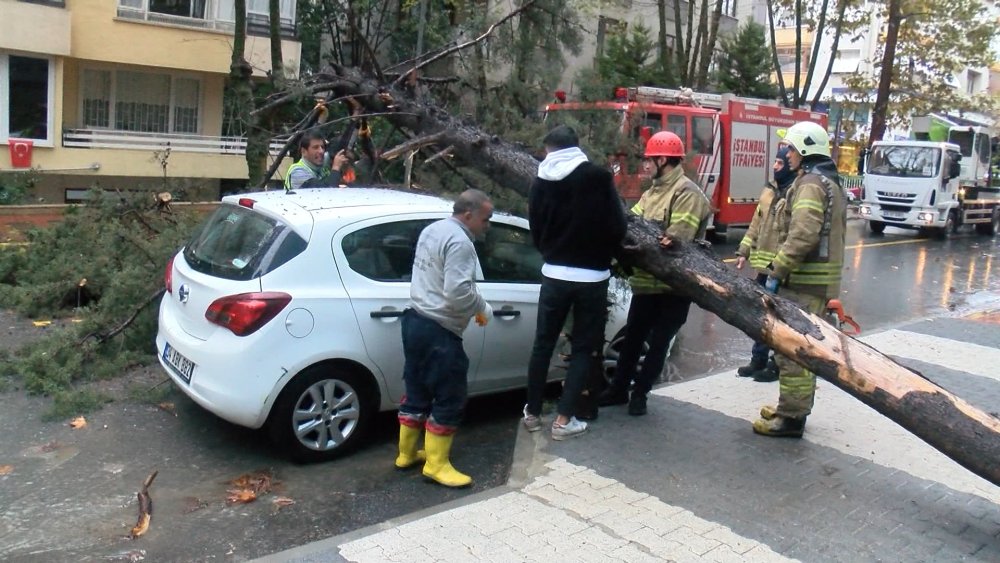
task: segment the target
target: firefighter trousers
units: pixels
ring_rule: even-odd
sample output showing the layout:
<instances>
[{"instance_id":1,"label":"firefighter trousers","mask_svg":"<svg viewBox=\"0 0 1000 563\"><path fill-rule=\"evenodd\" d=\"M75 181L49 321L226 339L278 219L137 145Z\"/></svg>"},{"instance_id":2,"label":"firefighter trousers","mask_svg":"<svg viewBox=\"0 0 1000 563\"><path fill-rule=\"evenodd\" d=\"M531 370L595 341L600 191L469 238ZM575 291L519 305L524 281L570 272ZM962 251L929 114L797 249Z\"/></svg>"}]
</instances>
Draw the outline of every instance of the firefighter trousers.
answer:
<instances>
[{"instance_id":1,"label":"firefighter trousers","mask_svg":"<svg viewBox=\"0 0 1000 563\"><path fill-rule=\"evenodd\" d=\"M778 415L787 418L803 419L810 414L814 400L816 385L815 375L785 356L775 353L775 359L779 372L779 399L776 411ZM822 297L801 293L782 287L779 292L780 296L796 303L804 310L817 315L822 316L827 300Z\"/></svg>"}]
</instances>

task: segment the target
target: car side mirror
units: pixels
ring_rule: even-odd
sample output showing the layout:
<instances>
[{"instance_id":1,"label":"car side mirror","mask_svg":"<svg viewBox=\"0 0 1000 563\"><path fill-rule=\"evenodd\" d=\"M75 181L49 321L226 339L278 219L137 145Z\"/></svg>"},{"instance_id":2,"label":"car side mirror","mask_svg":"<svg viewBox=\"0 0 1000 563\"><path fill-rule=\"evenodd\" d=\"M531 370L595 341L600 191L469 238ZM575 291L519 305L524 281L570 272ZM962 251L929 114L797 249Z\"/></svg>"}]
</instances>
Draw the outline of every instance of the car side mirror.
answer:
<instances>
[{"instance_id":1,"label":"car side mirror","mask_svg":"<svg viewBox=\"0 0 1000 563\"><path fill-rule=\"evenodd\" d=\"M950 165L949 170L949 179L953 179L957 177L961 174L961 166L959 160L953 158Z\"/></svg>"}]
</instances>

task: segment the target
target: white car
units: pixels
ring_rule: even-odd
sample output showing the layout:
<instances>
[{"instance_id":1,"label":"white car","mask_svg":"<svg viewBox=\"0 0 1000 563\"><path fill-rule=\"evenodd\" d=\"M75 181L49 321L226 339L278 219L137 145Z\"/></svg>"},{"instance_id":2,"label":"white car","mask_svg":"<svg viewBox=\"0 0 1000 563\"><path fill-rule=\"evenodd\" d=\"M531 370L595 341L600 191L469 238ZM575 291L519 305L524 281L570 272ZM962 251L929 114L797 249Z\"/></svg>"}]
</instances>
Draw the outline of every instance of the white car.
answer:
<instances>
[{"instance_id":1,"label":"white car","mask_svg":"<svg viewBox=\"0 0 1000 563\"><path fill-rule=\"evenodd\" d=\"M437 197L377 188L301 189L292 194L276 191L228 196L167 266L156 341L161 363L178 387L202 407L230 422L250 428L268 427L270 436L299 461L327 460L359 444L376 411L395 410L403 393L400 317L407 303L412 262L417 236L426 225L451 215L452 202ZM476 242L480 263L476 278L480 290L494 309L495 319L483 328L471 322L464 335L464 346L470 360L468 393L478 395L523 387L535 330L542 258L533 246L526 219L497 213L484 240ZM616 347L626 317L628 292L619 290L613 295L606 335L606 362L613 367Z\"/></svg>"}]
</instances>

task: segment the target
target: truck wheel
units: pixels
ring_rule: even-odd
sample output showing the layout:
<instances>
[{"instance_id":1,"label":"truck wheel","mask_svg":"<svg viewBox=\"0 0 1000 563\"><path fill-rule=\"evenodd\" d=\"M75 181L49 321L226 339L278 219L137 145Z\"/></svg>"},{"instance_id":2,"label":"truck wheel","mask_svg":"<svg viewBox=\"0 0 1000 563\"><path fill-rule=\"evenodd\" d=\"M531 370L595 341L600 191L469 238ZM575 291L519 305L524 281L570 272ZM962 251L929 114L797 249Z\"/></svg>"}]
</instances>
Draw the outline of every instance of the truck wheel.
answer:
<instances>
[{"instance_id":1,"label":"truck wheel","mask_svg":"<svg viewBox=\"0 0 1000 563\"><path fill-rule=\"evenodd\" d=\"M378 408L376 386L366 377L342 367L316 365L304 370L287 384L273 406L268 423L268 431L273 442L288 453L298 463L310 463L332 459L353 449L362 441Z\"/></svg>"},{"instance_id":2,"label":"truck wheel","mask_svg":"<svg viewBox=\"0 0 1000 563\"><path fill-rule=\"evenodd\" d=\"M945 225L935 231L935 237L940 240L945 240L949 238L958 231L958 227L957 214L953 211L948 214Z\"/></svg>"},{"instance_id":3,"label":"truck wheel","mask_svg":"<svg viewBox=\"0 0 1000 563\"><path fill-rule=\"evenodd\" d=\"M884 233L886 226L885 222L877 221L869 221L868 226L872 233L876 234L880 234Z\"/></svg>"},{"instance_id":4,"label":"truck wheel","mask_svg":"<svg viewBox=\"0 0 1000 563\"><path fill-rule=\"evenodd\" d=\"M988 236L994 236L1000 229L1000 207L994 210L990 223L976 224L976 229L977 233Z\"/></svg>"}]
</instances>

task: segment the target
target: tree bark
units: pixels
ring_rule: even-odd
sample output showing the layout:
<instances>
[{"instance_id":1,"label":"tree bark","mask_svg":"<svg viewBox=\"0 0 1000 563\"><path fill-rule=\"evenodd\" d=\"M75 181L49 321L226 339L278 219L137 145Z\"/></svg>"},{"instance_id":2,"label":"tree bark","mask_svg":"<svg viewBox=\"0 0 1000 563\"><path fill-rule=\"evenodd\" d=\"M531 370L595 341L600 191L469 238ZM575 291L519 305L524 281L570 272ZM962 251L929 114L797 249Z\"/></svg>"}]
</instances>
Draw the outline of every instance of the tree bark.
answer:
<instances>
[{"instance_id":1,"label":"tree bark","mask_svg":"<svg viewBox=\"0 0 1000 563\"><path fill-rule=\"evenodd\" d=\"M630 214L628 231L620 256L625 263L640 267L693 299L698 305L817 374L891 419L976 474L1000 486L1000 419L990 416L913 371L898 364L876 350L840 332L820 318L802 311L793 302L768 294L750 279L740 276L699 245L679 243L665 250L657 243L663 232L657 225ZM525 196L537 171L537 161L519 148L462 121L426 102L415 103L398 90L382 88L389 96L378 97L379 84L347 70L334 88L337 96L353 95L371 112L396 112L386 117L397 126L419 136L440 134L440 147L453 146L455 158Z\"/></svg>"},{"instance_id":2,"label":"tree bark","mask_svg":"<svg viewBox=\"0 0 1000 563\"><path fill-rule=\"evenodd\" d=\"M883 138L886 128L886 115L888 111L889 96L894 72L895 54L902 17L902 12L901 8L902 0L889 0L888 7L887 29L884 47L884 52L880 72L880 79L872 115L872 125L868 145L869 149L873 142Z\"/></svg>"}]
</instances>

